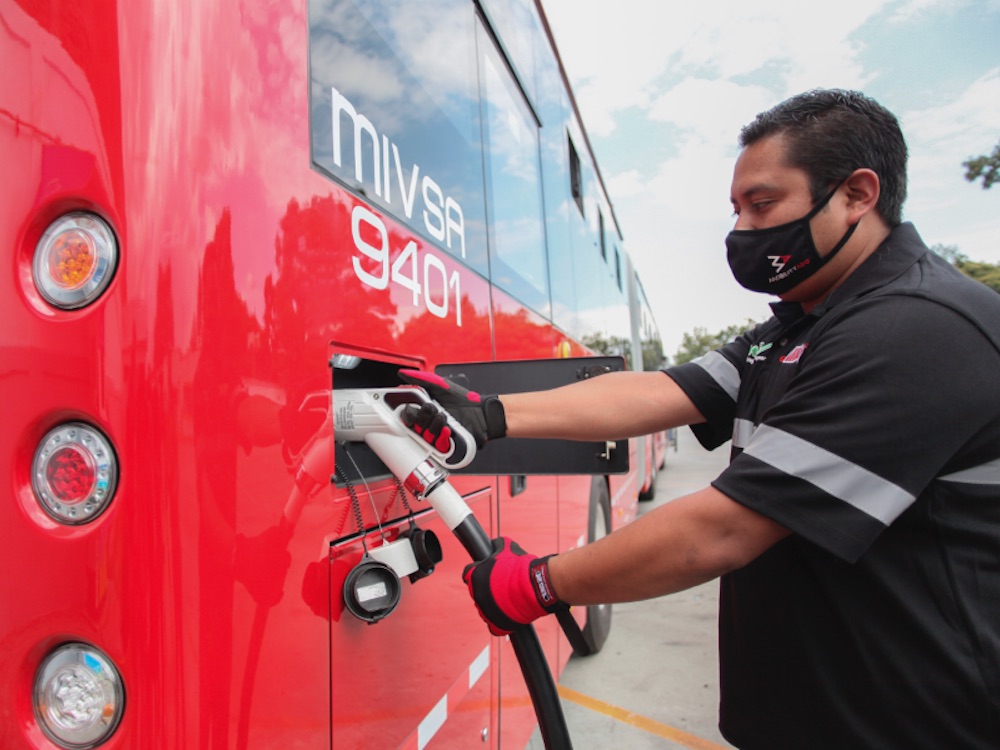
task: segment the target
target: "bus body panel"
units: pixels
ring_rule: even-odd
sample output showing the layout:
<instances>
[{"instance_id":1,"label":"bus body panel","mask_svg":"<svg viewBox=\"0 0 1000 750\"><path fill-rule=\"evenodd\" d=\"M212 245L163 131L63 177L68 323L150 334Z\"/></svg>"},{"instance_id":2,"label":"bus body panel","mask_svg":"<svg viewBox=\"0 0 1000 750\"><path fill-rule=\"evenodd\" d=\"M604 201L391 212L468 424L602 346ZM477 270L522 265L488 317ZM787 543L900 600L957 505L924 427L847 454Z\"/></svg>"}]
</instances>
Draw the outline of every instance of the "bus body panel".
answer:
<instances>
[{"instance_id":1,"label":"bus body panel","mask_svg":"<svg viewBox=\"0 0 1000 750\"><path fill-rule=\"evenodd\" d=\"M7 72L0 80L0 157L9 177L1 182L0 391L6 414L0 434L0 475L8 500L0 506L5 575L0 590L0 651L13 661L12 677L0 684L0 747L51 747L32 714L31 688L39 662L56 644L80 640L98 646L120 670L126 695L123 721L103 748L519 747L532 732L534 717L508 642L490 637L469 602L459 575L467 557L423 501L400 499L394 481L353 477L350 459L335 464L329 390L352 376L329 368L333 353L348 352L391 369L460 361L582 355L597 351L595 310L568 309L577 292L529 306L516 294L533 295L531 284L502 289L489 278L487 211L462 195L467 256L436 236L436 219L401 219L399 200L382 206L371 191L332 176L315 149L319 105L314 100L310 34L349 4L291 1L182 5L149 1L0 2L0 42ZM530 477L523 489L504 477L454 476L488 532L509 534L537 553L566 549L585 541L590 477ZM31 457L48 430L69 421L86 421L109 437L121 469L117 492L102 516L82 526L62 526L43 512L31 489ZM49 222L74 209L94 211L113 226L122 252L114 280L98 302L80 310L57 311L43 300L31 279L34 248ZM445 558L430 578L403 583L399 609L377 625L362 623L343 609L343 581L364 551L408 527L411 509L419 526L437 532ZM573 255L596 247L583 218L567 215L554 203L565 174L568 98L557 80L557 94L531 86L534 112L553 112L540 137L546 225L558 215L562 230L544 235L573 241ZM527 76L526 57L544 47L538 70L559 71L533 4L512 2L535 30L490 55L518 54L514 69ZM467 33L469 49L484 54L486 20L465 0L442 3ZM396 184L409 189L408 124L379 121L389 149L402 146ZM616 527L634 516L635 472L613 480ZM553 620L537 628L553 669L560 670L570 653ZM588 256L585 279L600 279L601 261ZM577 274L561 256L558 285ZM373 67L354 74L392 87ZM601 307L623 290L612 282L601 295ZM585 135L575 129L581 155L588 158ZM602 190L591 166L590 194ZM489 2L489 17L507 17ZM432 27L433 14L413 16Z\"/></svg>"}]
</instances>

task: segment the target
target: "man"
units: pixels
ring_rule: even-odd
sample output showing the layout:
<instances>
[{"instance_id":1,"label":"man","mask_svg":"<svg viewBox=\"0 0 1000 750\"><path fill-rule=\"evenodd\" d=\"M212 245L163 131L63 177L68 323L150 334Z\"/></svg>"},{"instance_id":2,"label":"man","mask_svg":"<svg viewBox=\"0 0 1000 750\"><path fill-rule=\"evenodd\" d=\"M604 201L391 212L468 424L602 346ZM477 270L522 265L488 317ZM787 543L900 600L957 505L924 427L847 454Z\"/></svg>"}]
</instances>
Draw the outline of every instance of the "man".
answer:
<instances>
[{"instance_id":1,"label":"man","mask_svg":"<svg viewBox=\"0 0 1000 750\"><path fill-rule=\"evenodd\" d=\"M425 373L409 373L482 440L511 436L601 440L643 434L687 423L708 449L732 439L732 463L709 487L655 509L598 542L544 559L525 554L507 539L496 540L494 555L464 573L481 613L496 633L566 606L636 600L671 593L720 576L721 731L742 750L977 749L1000 748L1000 387L1000 297L929 253L913 227L900 221L906 186L906 146L895 116L859 92L808 91L764 112L743 130L731 189L737 224L727 239L730 268L744 287L778 295L772 318L716 352L665 372L612 374L552 391L479 398ZM432 440L441 429L431 410L410 417Z\"/></svg>"}]
</instances>

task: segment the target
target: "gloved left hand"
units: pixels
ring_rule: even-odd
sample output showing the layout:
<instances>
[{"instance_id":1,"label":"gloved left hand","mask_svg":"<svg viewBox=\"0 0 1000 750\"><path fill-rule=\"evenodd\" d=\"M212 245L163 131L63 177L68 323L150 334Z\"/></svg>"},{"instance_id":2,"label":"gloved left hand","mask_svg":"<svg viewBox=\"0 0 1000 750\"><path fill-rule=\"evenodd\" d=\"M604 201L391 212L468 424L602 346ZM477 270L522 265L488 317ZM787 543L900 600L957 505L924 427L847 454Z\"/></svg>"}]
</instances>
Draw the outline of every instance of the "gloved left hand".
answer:
<instances>
[{"instance_id":1,"label":"gloved left hand","mask_svg":"<svg viewBox=\"0 0 1000 750\"><path fill-rule=\"evenodd\" d=\"M527 553L516 543L505 537L492 540L492 554L485 560L465 566L463 576L481 617L488 625L491 633L498 636L509 634L518 626L528 624L546 614L569 610L569 606L559 599L552 585L548 564L553 555L540 558Z\"/></svg>"},{"instance_id":2,"label":"gloved left hand","mask_svg":"<svg viewBox=\"0 0 1000 750\"><path fill-rule=\"evenodd\" d=\"M481 395L429 371L401 369L398 374L404 382L424 388L430 397L460 423L473 437L480 450L488 440L504 437L507 431L505 414L502 402L497 395ZM412 405L405 408L402 415L404 422L424 437L427 442L437 445L441 439L447 444L446 425L446 416L441 414L438 406L434 404L425 404L418 408ZM448 449L444 444L439 450Z\"/></svg>"}]
</instances>

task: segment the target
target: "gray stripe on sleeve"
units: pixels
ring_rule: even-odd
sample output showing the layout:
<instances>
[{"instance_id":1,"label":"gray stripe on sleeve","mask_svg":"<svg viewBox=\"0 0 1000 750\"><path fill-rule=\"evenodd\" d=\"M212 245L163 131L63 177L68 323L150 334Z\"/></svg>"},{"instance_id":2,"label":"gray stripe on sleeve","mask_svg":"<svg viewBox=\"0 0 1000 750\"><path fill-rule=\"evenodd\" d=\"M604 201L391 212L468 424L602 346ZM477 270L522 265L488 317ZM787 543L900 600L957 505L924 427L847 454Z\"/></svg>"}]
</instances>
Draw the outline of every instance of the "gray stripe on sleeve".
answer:
<instances>
[{"instance_id":1,"label":"gray stripe on sleeve","mask_svg":"<svg viewBox=\"0 0 1000 750\"><path fill-rule=\"evenodd\" d=\"M947 475L939 477L939 480L959 483L983 485L1000 485L1000 459L994 459L992 461Z\"/></svg>"},{"instance_id":2,"label":"gray stripe on sleeve","mask_svg":"<svg viewBox=\"0 0 1000 750\"><path fill-rule=\"evenodd\" d=\"M760 425L743 452L787 474L804 480L887 525L894 521L916 498L904 489L863 468L803 439L767 425Z\"/></svg>"},{"instance_id":3,"label":"gray stripe on sleeve","mask_svg":"<svg viewBox=\"0 0 1000 750\"><path fill-rule=\"evenodd\" d=\"M736 402L741 382L739 372L736 367L715 350L691 361L703 369L718 383L734 402Z\"/></svg>"},{"instance_id":4,"label":"gray stripe on sleeve","mask_svg":"<svg viewBox=\"0 0 1000 750\"><path fill-rule=\"evenodd\" d=\"M741 449L746 447L755 432L756 426L751 420L741 419L735 419L732 440L733 447Z\"/></svg>"}]
</instances>

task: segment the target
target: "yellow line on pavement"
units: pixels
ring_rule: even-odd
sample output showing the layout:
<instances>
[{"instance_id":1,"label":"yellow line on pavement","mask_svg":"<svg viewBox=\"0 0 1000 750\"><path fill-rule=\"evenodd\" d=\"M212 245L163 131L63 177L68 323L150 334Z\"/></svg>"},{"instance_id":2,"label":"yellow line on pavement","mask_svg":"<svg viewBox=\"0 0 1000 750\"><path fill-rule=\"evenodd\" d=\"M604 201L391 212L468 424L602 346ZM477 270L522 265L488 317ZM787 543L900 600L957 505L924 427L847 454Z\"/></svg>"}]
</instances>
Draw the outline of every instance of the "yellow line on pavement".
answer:
<instances>
[{"instance_id":1,"label":"yellow line on pavement","mask_svg":"<svg viewBox=\"0 0 1000 750\"><path fill-rule=\"evenodd\" d=\"M557 689L562 698L594 711L610 717L629 725L669 740L693 750L731 750L731 749L619 707L559 685Z\"/></svg>"}]
</instances>

